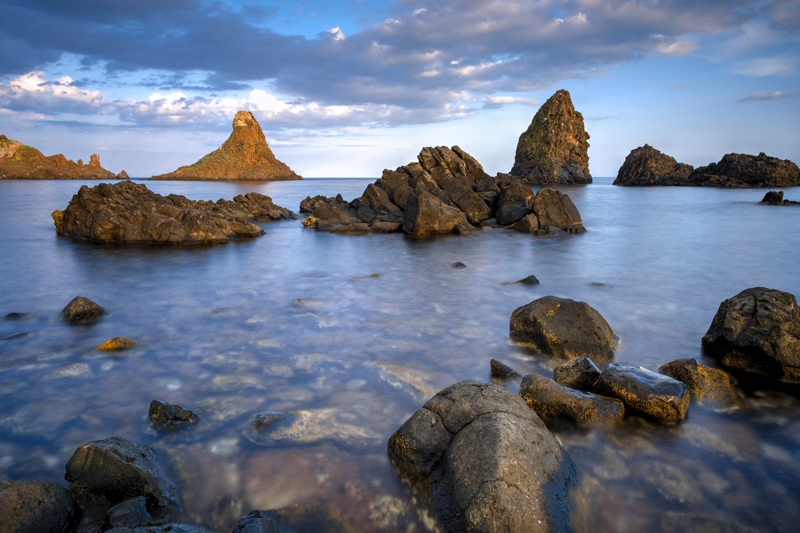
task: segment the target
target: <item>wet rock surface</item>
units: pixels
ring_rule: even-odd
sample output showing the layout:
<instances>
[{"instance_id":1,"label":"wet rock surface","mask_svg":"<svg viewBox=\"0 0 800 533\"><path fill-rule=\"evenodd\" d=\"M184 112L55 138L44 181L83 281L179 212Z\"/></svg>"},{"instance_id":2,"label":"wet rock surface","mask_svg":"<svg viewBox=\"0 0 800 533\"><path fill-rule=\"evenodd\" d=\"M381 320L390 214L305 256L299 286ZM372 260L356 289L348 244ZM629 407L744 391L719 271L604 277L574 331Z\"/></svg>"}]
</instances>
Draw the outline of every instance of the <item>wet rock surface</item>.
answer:
<instances>
[{"instance_id":1,"label":"wet rock surface","mask_svg":"<svg viewBox=\"0 0 800 533\"><path fill-rule=\"evenodd\" d=\"M689 407L690 397L687 387L681 382L668 376L662 375L645 369L617 363L609 364L601 374L595 386L595 391L602 395L622 400L626 408L642 414L657 421L668 424L681 422L686 416Z\"/></svg>"},{"instance_id":2,"label":"wet rock surface","mask_svg":"<svg viewBox=\"0 0 800 533\"><path fill-rule=\"evenodd\" d=\"M701 340L705 353L720 361L724 366L741 371L766 375L774 378L796 380L800 379L800 314L795 296L786 292L761 287L749 288L722 302L707 332Z\"/></svg>"},{"instance_id":3,"label":"wet rock surface","mask_svg":"<svg viewBox=\"0 0 800 533\"><path fill-rule=\"evenodd\" d=\"M199 420L199 416L194 412L180 406L153 400L150 405L148 415L153 425L157 428L171 430L183 428L195 423Z\"/></svg>"},{"instance_id":4,"label":"wet rock surface","mask_svg":"<svg viewBox=\"0 0 800 533\"><path fill-rule=\"evenodd\" d=\"M64 321L75 323L82 323L91 322L97 319L105 313L105 309L86 297L77 296L61 311L61 316Z\"/></svg>"},{"instance_id":5,"label":"wet rock surface","mask_svg":"<svg viewBox=\"0 0 800 533\"><path fill-rule=\"evenodd\" d=\"M163 196L149 190L145 185L128 182L121 182L114 184L100 184L91 188L84 186L74 195L66 209L52 213L57 234L98 243L132 243L190 245L223 243L235 238L257 237L265 232L252 221L290 219L295 217L291 211L275 205L269 197L255 192L237 196L231 201L222 199L216 202L190 200L180 195Z\"/></svg>"},{"instance_id":6,"label":"wet rock surface","mask_svg":"<svg viewBox=\"0 0 800 533\"><path fill-rule=\"evenodd\" d=\"M413 235L423 235L453 233L462 234L480 227L498 224L522 231L539 234L564 231L579 233L584 231L579 213L567 195L546 188L537 195L519 178L507 175L493 179L487 175L476 160L457 146L451 147L423 148L416 161L395 170L384 170L382 177L366 188L362 196L348 203L340 197L308 197L300 203L300 211L309 215L303 225L334 233L403 232Z\"/></svg>"},{"instance_id":7,"label":"wet rock surface","mask_svg":"<svg viewBox=\"0 0 800 533\"><path fill-rule=\"evenodd\" d=\"M589 171L588 142L589 136L585 129L582 115L575 110L569 92L563 89L558 91L545 102L537 112L527 130L521 134L516 148L515 161L509 174L524 178L526 182L534 184L549 184L553 183L572 184L591 183L592 179Z\"/></svg>"},{"instance_id":8,"label":"wet rock surface","mask_svg":"<svg viewBox=\"0 0 800 533\"><path fill-rule=\"evenodd\" d=\"M631 151L620 168L613 185L638 186L663 185L673 185L685 183L694 168L690 165L677 162L674 158L657 150L647 144Z\"/></svg>"},{"instance_id":9,"label":"wet rock surface","mask_svg":"<svg viewBox=\"0 0 800 533\"><path fill-rule=\"evenodd\" d=\"M528 344L545 354L567 359L586 357L602 362L609 362L613 360L617 342L617 337L605 320L599 313L586 303L552 296L546 296L516 309L512 314L510 321L510 336L512 340Z\"/></svg>"},{"instance_id":10,"label":"wet rock surface","mask_svg":"<svg viewBox=\"0 0 800 533\"><path fill-rule=\"evenodd\" d=\"M720 404L730 404L736 401L737 395L735 387L736 381L722 370L702 365L692 358L684 358L667 363L658 368L658 372L671 377L684 383L689 390L692 401L702 402L712 402Z\"/></svg>"},{"instance_id":11,"label":"wet rock surface","mask_svg":"<svg viewBox=\"0 0 800 533\"><path fill-rule=\"evenodd\" d=\"M759 204L772 205L800 205L800 202L796 201L789 200L785 200L783 191L768 191L765 195Z\"/></svg>"},{"instance_id":12,"label":"wet rock surface","mask_svg":"<svg viewBox=\"0 0 800 533\"><path fill-rule=\"evenodd\" d=\"M52 483L41 481L10 481L0 480L0 532L6 533L17 532L49 532L72 531L77 526L81 516L81 509L74 500L66 489Z\"/></svg>"},{"instance_id":13,"label":"wet rock surface","mask_svg":"<svg viewBox=\"0 0 800 533\"><path fill-rule=\"evenodd\" d=\"M490 372L492 377L500 379L506 379L517 378L521 376L513 369L507 365L501 362L491 358L490 363Z\"/></svg>"},{"instance_id":14,"label":"wet rock surface","mask_svg":"<svg viewBox=\"0 0 800 533\"><path fill-rule=\"evenodd\" d=\"M554 369L554 378L556 382L566 387L583 391L592 391L596 383L600 376L600 371L590 358L583 357L578 359L574 359Z\"/></svg>"},{"instance_id":15,"label":"wet rock surface","mask_svg":"<svg viewBox=\"0 0 800 533\"><path fill-rule=\"evenodd\" d=\"M466 381L446 388L432 398L392 435L388 444L389 455L399 472L415 484L421 477L429 482L434 506L442 528L447 531L527 531L533 523L539 531L561 531L569 529L568 490L574 484L575 470L571 460L535 413L517 396L500 386Z\"/></svg>"},{"instance_id":16,"label":"wet rock surface","mask_svg":"<svg viewBox=\"0 0 800 533\"><path fill-rule=\"evenodd\" d=\"M359 424L360 418L357 414L345 412L332 408L315 409L281 412L267 411L256 414L243 432L244 437L253 443L263 446L305 445L318 443L322 441L340 441L355 445L373 443L380 439L380 435L371 429Z\"/></svg>"},{"instance_id":17,"label":"wet rock surface","mask_svg":"<svg viewBox=\"0 0 800 533\"><path fill-rule=\"evenodd\" d=\"M566 387L548 378L535 374L524 376L518 393L534 411L546 422L554 420L564 420L582 427L615 424L624 418L625 409L622 401L612 398L608 398Z\"/></svg>"}]
</instances>

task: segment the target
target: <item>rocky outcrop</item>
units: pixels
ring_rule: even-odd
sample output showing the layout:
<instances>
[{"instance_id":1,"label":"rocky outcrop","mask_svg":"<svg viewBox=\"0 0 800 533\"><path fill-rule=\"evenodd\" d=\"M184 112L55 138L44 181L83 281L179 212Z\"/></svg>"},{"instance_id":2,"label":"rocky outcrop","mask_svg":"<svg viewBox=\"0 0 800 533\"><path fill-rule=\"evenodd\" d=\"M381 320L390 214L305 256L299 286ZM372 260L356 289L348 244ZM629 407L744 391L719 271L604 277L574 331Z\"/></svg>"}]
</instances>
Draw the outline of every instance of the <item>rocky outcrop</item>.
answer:
<instances>
[{"instance_id":1,"label":"rocky outcrop","mask_svg":"<svg viewBox=\"0 0 800 533\"><path fill-rule=\"evenodd\" d=\"M539 418L520 398L499 385L465 381L446 388L432 398L393 434L388 443L389 455L399 472L413 484L422 481L430 486L430 493L441 526L446 531L569 531L568 489L574 484L575 470L571 460Z\"/></svg>"},{"instance_id":2,"label":"rocky outcrop","mask_svg":"<svg viewBox=\"0 0 800 533\"><path fill-rule=\"evenodd\" d=\"M10 140L4 135L0 135L0 179L80 179L84 180L95 179L116 179L117 175L101 167L98 154L91 154L89 165L84 165L81 159L76 162L69 160L63 155L44 156L39 150L14 140Z\"/></svg>"},{"instance_id":3,"label":"rocky outcrop","mask_svg":"<svg viewBox=\"0 0 800 533\"><path fill-rule=\"evenodd\" d=\"M69 302L61 312L61 316L64 321L75 323L83 323L93 321L97 319L105 313L105 309L89 299L81 296L77 296Z\"/></svg>"},{"instance_id":4,"label":"rocky outcrop","mask_svg":"<svg viewBox=\"0 0 800 533\"><path fill-rule=\"evenodd\" d=\"M512 340L530 345L545 354L567 359L574 359L588 357L601 362L609 362L613 360L618 338L601 315L587 303L551 296L546 296L516 309L512 314L510 321L510 336Z\"/></svg>"},{"instance_id":5,"label":"rocky outcrop","mask_svg":"<svg viewBox=\"0 0 800 533\"><path fill-rule=\"evenodd\" d=\"M693 358L683 358L665 364L658 368L658 372L680 381L686 385L690 393L692 401L700 403L709 402L724 404L729 404L734 402L736 398L735 381L722 370L705 366L699 363Z\"/></svg>"},{"instance_id":6,"label":"rocky outcrop","mask_svg":"<svg viewBox=\"0 0 800 533\"><path fill-rule=\"evenodd\" d=\"M610 397L622 400L626 408L663 423L671 424L680 422L685 418L689 408L690 398L688 389L682 382L665 375L660 374L638 367L614 363L609 365L601 374L594 387L594 392Z\"/></svg>"},{"instance_id":7,"label":"rocky outcrop","mask_svg":"<svg viewBox=\"0 0 800 533\"><path fill-rule=\"evenodd\" d=\"M564 232L579 233L585 231L579 213L568 196L551 189L545 189L535 195L529 186L516 177L506 175L496 179L489 177L477 161L458 147L422 148L417 161L394 170L384 170L382 177L367 187L362 196L348 203L343 198L309 197L301 202L300 211L310 215L303 225L334 233L399 232L415 235L470 232L477 226L492 225L503 225L515 230L545 235Z\"/></svg>"},{"instance_id":8,"label":"rocky outcrop","mask_svg":"<svg viewBox=\"0 0 800 533\"><path fill-rule=\"evenodd\" d=\"M81 515L81 509L70 495L64 488L49 482L37 481L0 481L0 532L6 533L17 532L50 532L75 531Z\"/></svg>"},{"instance_id":9,"label":"rocky outcrop","mask_svg":"<svg viewBox=\"0 0 800 533\"><path fill-rule=\"evenodd\" d=\"M639 147L631 151L620 168L613 185L638 186L663 185L677 185L684 184L693 170L692 166L682 163L678 163L674 158L659 151L645 143L644 147Z\"/></svg>"},{"instance_id":10,"label":"rocky outcrop","mask_svg":"<svg viewBox=\"0 0 800 533\"><path fill-rule=\"evenodd\" d=\"M170 430L179 429L195 423L200 419L195 412L176 405L153 400L150 405L148 415L152 423L156 428Z\"/></svg>"},{"instance_id":11,"label":"rocky outcrop","mask_svg":"<svg viewBox=\"0 0 800 533\"><path fill-rule=\"evenodd\" d=\"M770 205L800 205L799 201L785 200L783 197L784 194L783 191L768 191L765 195L759 204Z\"/></svg>"},{"instance_id":12,"label":"rocky outcrop","mask_svg":"<svg viewBox=\"0 0 800 533\"><path fill-rule=\"evenodd\" d=\"M593 182L588 167L588 142L589 136L585 129L582 115L574 109L569 92L563 89L558 91L545 102L537 112L527 130L520 135L516 151L515 162L509 174L523 178L530 184L580 184Z\"/></svg>"},{"instance_id":13,"label":"rocky outcrop","mask_svg":"<svg viewBox=\"0 0 800 533\"><path fill-rule=\"evenodd\" d=\"M701 340L705 353L717 359L725 366L737 370L770 376L774 378L800 380L800 313L795 296L789 293L761 287L747 289L722 302L707 332Z\"/></svg>"},{"instance_id":14,"label":"rocky outcrop","mask_svg":"<svg viewBox=\"0 0 800 533\"><path fill-rule=\"evenodd\" d=\"M151 177L157 180L198 180L243 181L265 180L270 181L303 179L285 164L277 159L269 147L261 127L250 112L238 111L234 117L232 134L218 149L208 154L193 164L181 167L173 172Z\"/></svg>"},{"instance_id":15,"label":"rocky outcrop","mask_svg":"<svg viewBox=\"0 0 800 533\"><path fill-rule=\"evenodd\" d=\"M688 178L688 185L736 188L761 187L788 187L800 185L800 170L796 164L790 161L768 156L762 152L757 156L733 153L727 154L717 163L695 169Z\"/></svg>"},{"instance_id":16,"label":"rocky outcrop","mask_svg":"<svg viewBox=\"0 0 800 533\"><path fill-rule=\"evenodd\" d=\"M53 216L57 234L98 243L137 243L187 245L223 243L235 238L254 237L264 234L264 230L252 221L288 219L295 217L291 211L275 205L269 197L256 193L236 196L232 201L222 199L218 201L193 201L179 195L162 196L149 190L145 185L126 181L113 184L100 184L91 188L83 185L64 211L54 211Z\"/></svg>"},{"instance_id":17,"label":"rocky outcrop","mask_svg":"<svg viewBox=\"0 0 800 533\"><path fill-rule=\"evenodd\" d=\"M524 377L521 384L519 394L537 414L546 422L557 420L568 421L582 427L613 424L623 420L625 411L623 403L619 399L608 398L587 392L582 392L562 385L543 376L531 374Z\"/></svg>"}]
</instances>

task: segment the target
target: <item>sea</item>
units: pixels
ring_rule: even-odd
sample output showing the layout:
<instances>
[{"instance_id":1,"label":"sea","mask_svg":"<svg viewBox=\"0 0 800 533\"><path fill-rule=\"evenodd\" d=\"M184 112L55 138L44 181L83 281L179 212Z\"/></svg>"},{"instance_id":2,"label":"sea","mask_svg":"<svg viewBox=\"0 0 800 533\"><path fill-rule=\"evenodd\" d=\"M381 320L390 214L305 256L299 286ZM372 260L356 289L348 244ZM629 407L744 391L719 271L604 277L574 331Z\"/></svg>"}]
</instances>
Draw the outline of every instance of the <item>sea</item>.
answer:
<instances>
[{"instance_id":1,"label":"sea","mask_svg":"<svg viewBox=\"0 0 800 533\"><path fill-rule=\"evenodd\" d=\"M563 362L509 341L509 318L515 309L548 294L587 302L603 316L620 339L615 361L651 369L679 358L692 357L711 367L719 364L702 353L701 340L722 301L747 288L763 286L800 295L800 207L759 206L764 190L666 187L632 188L613 186L611 178L598 178L590 185L557 187L573 199L588 232L541 237L499 229L424 238L402 235L334 235L303 227L300 220L264 222L265 236L216 246L186 247L99 245L57 236L50 212L65 208L84 181L0 181L0 315L23 313L21 320L0 320L0 479L64 482L65 464L81 443L116 436L147 444L168 456L182 487L186 521L227 532L248 511L302 505L328 513L358 531L433 531L437 526L423 496L399 478L387 456L387 439L437 391L462 380L490 381L490 358L500 360L520 372L548 375ZM566 425L553 432L574 461L580 475L571 495L575 531L794 531L800 519L800 399L797 387L740 381L740 399L732 405L693 404L684 423L667 427L633 416L616 428L580 430ZM211 200L257 191L296 213L303 198L320 194L355 199L373 179L310 179L288 182L142 182L155 192ZM159 430L150 423L147 411L152 400L180 405L199 414L197 425L175 430ZM71 325L60 320L61 309L78 294L104 306L108 314L90 325ZM299 422L286 435L264 440L249 428L258 413L282 413ZM95 348L112 337L132 338L137 346L123 352L100 352ZM532 274L541 282L533 287L513 283ZM800 200L800 188L786 189L786 198ZM497 382L517 394L519 381Z\"/></svg>"}]
</instances>

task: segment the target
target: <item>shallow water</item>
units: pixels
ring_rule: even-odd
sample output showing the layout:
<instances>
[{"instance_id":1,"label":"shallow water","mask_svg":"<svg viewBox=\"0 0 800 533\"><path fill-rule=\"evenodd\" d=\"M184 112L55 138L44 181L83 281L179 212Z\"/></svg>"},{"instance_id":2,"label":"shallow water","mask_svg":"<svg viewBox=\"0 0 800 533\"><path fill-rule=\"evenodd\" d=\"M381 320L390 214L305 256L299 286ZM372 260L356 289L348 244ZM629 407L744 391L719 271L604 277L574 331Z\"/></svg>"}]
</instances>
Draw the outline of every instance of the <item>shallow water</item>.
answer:
<instances>
[{"instance_id":1,"label":"shallow water","mask_svg":"<svg viewBox=\"0 0 800 533\"><path fill-rule=\"evenodd\" d=\"M701 352L700 341L721 301L749 287L764 286L800 294L800 208L756 205L765 191L685 188L620 188L601 178L590 186L565 187L581 214L588 233L547 239L499 230L423 239L394 235L340 236L303 228L299 221L263 223L266 236L212 247L178 248L102 246L56 237L50 212L64 208L81 183L66 181L0 181L0 314L23 312L26 318L0 324L0 478L63 480L64 464L82 442L118 435L169 451L183 479L188 518L225 532L250 508L275 508L296 503L326 503L358 530L426 530L432 522L391 470L385 449L389 435L428 398L444 387L464 379L489 380L489 358L500 359L522 373L538 372L550 376L560 362L508 342L508 322L513 309L549 294L586 301L602 314L621 339L615 360L656 370L662 363L688 356L715 367ZM580 485L573 491L575 530L656 531L711 528L791 531L800 517L800 401L795 392L750 387L733 410L693 405L685 423L664 428L633 417L616 430L554 431L581 471ZM372 180L334 179L268 183L148 182L155 192L183 194L194 199L218 199L256 190L294 211L307 195L340 193L350 201ZM298 411L307 424L300 444L251 442L246 428L255 414L264 411ZM150 426L146 411L154 398L198 411L202 422L188 430L162 434ZM61 323L59 311L76 295L90 297L110 313L87 327ZM135 339L137 347L114 355L93 350L116 335ZM533 274L542 282L534 287L506 284ZM800 189L788 189L787 198L800 197ZM459 260L468 268L451 268Z\"/></svg>"}]
</instances>

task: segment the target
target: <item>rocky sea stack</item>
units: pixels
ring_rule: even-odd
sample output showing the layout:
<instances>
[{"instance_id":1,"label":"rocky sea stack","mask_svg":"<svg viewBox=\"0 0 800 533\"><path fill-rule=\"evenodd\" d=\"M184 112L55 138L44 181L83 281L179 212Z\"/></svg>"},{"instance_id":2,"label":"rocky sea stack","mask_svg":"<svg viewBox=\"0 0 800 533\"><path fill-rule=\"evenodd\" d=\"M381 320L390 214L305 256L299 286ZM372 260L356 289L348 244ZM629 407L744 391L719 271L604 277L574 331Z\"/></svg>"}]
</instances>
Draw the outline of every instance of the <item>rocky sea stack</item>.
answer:
<instances>
[{"instance_id":1,"label":"rocky sea stack","mask_svg":"<svg viewBox=\"0 0 800 533\"><path fill-rule=\"evenodd\" d=\"M303 179L285 164L277 159L269 147L261 127L250 112L238 111L233 121L233 131L231 135L220 148L208 154L192 165L180 167L173 172L151 177L157 180L205 180L228 181L254 181L258 180L269 181L296 180Z\"/></svg>"},{"instance_id":2,"label":"rocky sea stack","mask_svg":"<svg viewBox=\"0 0 800 533\"><path fill-rule=\"evenodd\" d=\"M689 184L694 185L734 188L763 187L788 187L800 185L800 170L796 164L791 161L768 156L762 152L757 156L733 153L725 154L719 162L695 169L688 178Z\"/></svg>"},{"instance_id":3,"label":"rocky sea stack","mask_svg":"<svg viewBox=\"0 0 800 533\"><path fill-rule=\"evenodd\" d=\"M585 129L582 115L574 109L569 92L563 89L558 91L545 102L537 112L527 130L521 134L517 146L514 165L509 174L523 178L530 184L583 184L593 182L588 167L589 135Z\"/></svg>"},{"instance_id":4,"label":"rocky sea stack","mask_svg":"<svg viewBox=\"0 0 800 533\"><path fill-rule=\"evenodd\" d=\"M4 135L0 135L0 179L116 179L117 175L103 168L100 163L99 155L91 154L89 163L85 165L80 159L76 162L69 160L63 155L44 156L38 149L25 145L18 141L9 139ZM127 175L123 170L120 174L120 179L126 179Z\"/></svg>"},{"instance_id":5,"label":"rocky sea stack","mask_svg":"<svg viewBox=\"0 0 800 533\"><path fill-rule=\"evenodd\" d=\"M645 145L632 150L619 170L613 185L638 186L663 185L676 185L687 184L687 179L693 170L692 166L678 162L672 157L663 153L649 145Z\"/></svg>"}]
</instances>

